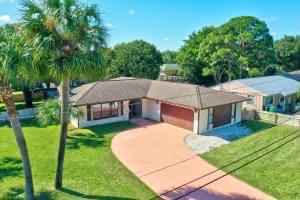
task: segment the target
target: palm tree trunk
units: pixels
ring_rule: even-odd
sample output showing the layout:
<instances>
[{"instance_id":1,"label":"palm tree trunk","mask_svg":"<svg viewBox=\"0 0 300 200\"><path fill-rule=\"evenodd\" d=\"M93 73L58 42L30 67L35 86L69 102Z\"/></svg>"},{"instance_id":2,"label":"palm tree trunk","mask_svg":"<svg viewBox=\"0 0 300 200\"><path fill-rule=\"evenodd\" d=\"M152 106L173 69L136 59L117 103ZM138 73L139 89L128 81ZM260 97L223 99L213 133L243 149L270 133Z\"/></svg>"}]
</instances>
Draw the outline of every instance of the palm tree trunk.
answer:
<instances>
[{"instance_id":1,"label":"palm tree trunk","mask_svg":"<svg viewBox=\"0 0 300 200\"><path fill-rule=\"evenodd\" d=\"M64 159L67 135L67 131L69 120L69 86L70 78L65 76L62 80L61 85L62 89L61 96L61 123L60 138L58 154L57 161L57 167L56 174L55 187L56 189L60 189L62 188L63 170Z\"/></svg>"},{"instance_id":2,"label":"palm tree trunk","mask_svg":"<svg viewBox=\"0 0 300 200\"><path fill-rule=\"evenodd\" d=\"M27 147L25 139L20 123L19 119L17 117L17 113L14 100L13 101L13 97L11 97L4 100L4 103L6 107L12 127L14 132L21 156L24 170L25 178L25 182L26 200L33 200L34 198L34 189L33 185L32 176L31 166L28 153Z\"/></svg>"}]
</instances>

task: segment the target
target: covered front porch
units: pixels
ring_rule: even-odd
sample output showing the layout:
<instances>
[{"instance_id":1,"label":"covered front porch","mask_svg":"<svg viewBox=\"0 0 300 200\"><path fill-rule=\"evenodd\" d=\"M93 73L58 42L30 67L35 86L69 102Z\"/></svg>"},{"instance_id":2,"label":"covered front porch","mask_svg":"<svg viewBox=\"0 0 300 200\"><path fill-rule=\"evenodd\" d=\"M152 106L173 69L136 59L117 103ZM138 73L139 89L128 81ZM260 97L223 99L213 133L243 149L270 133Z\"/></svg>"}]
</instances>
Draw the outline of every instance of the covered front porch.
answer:
<instances>
[{"instance_id":1,"label":"covered front porch","mask_svg":"<svg viewBox=\"0 0 300 200\"><path fill-rule=\"evenodd\" d=\"M296 102L295 94L277 94L273 95L265 96L263 98L263 108L261 108L265 111L276 112L283 113L290 112L294 112L295 110L295 100Z\"/></svg>"}]
</instances>

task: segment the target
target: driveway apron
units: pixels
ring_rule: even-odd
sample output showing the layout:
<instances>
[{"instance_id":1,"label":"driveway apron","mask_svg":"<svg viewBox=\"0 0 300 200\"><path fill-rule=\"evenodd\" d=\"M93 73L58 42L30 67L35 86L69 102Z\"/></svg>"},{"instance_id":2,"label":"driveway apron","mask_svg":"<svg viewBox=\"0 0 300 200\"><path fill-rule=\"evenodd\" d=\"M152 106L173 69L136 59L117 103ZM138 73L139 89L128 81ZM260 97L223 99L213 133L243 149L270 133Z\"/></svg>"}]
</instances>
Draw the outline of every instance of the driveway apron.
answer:
<instances>
[{"instance_id":1,"label":"driveway apron","mask_svg":"<svg viewBox=\"0 0 300 200\"><path fill-rule=\"evenodd\" d=\"M164 199L199 199L203 200L240 199L259 199L266 200L274 198L251 186L225 173L208 163L190 150L185 144L184 139L190 132L190 131L164 123L154 123L144 120L138 120L139 127L122 132L115 136L112 142L112 149L117 158L130 170L154 191Z\"/></svg>"}]
</instances>

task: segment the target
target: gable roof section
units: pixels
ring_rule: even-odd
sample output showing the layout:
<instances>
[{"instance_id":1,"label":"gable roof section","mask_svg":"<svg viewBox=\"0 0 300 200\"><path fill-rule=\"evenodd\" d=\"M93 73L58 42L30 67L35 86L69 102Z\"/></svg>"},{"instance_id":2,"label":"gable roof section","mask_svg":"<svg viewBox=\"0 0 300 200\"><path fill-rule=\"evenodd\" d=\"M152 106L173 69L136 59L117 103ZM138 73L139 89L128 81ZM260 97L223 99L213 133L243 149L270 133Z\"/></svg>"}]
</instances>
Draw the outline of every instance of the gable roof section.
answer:
<instances>
[{"instance_id":1,"label":"gable roof section","mask_svg":"<svg viewBox=\"0 0 300 200\"><path fill-rule=\"evenodd\" d=\"M151 82L150 80L136 79L116 79L108 81L98 81L92 84L88 87L80 89L74 90L75 95L71 97L71 101L73 101L75 105L80 105L95 104L104 102L108 102L124 100L139 98L145 97L148 90ZM81 91L86 90L84 93Z\"/></svg>"},{"instance_id":2,"label":"gable roof section","mask_svg":"<svg viewBox=\"0 0 300 200\"><path fill-rule=\"evenodd\" d=\"M300 88L300 83L292 79L277 75L273 76L270 76L254 78L241 79L237 80L236 81L261 93L266 96L278 94L281 94L285 96L297 92Z\"/></svg>"},{"instance_id":3,"label":"gable roof section","mask_svg":"<svg viewBox=\"0 0 300 200\"><path fill-rule=\"evenodd\" d=\"M238 102L245 101L246 98L230 93L220 91L196 85L170 82L153 80L132 78L122 78L105 81L92 83L87 86L84 85L74 90L75 95L71 97L74 105L84 105L101 103L139 98L148 98L170 103L201 109Z\"/></svg>"}]
</instances>

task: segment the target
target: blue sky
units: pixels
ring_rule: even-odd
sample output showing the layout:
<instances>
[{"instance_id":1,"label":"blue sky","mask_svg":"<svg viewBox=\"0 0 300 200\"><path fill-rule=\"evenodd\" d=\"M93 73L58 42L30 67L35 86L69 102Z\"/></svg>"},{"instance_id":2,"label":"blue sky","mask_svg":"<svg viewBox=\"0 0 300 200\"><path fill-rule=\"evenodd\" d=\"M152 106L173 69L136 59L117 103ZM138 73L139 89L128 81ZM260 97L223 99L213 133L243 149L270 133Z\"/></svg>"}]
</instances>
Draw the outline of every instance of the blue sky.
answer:
<instances>
[{"instance_id":1,"label":"blue sky","mask_svg":"<svg viewBox=\"0 0 300 200\"><path fill-rule=\"evenodd\" d=\"M118 43L131 41L135 39L142 39L152 43L157 46L160 50L177 50L183 44L183 40L191 33L200 29L204 26L212 25L217 26L226 22L233 17L245 15L255 16L267 23L271 33L276 40L286 35L293 35L300 34L300 0L205 0L111 0L81 0L84 2L98 4L103 16L104 22L109 29L109 45L112 46ZM18 20L18 0L0 0L0 24L11 22Z\"/></svg>"}]
</instances>

